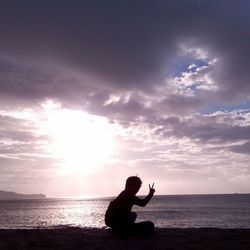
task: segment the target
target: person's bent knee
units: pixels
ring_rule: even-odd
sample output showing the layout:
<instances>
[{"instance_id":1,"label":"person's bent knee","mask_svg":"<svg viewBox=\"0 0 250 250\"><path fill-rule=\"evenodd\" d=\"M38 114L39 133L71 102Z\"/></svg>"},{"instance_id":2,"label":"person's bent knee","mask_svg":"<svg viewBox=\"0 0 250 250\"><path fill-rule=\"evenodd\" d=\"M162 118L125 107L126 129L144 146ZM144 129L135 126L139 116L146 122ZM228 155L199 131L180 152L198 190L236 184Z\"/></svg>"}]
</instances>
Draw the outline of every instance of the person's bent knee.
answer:
<instances>
[{"instance_id":1,"label":"person's bent knee","mask_svg":"<svg viewBox=\"0 0 250 250\"><path fill-rule=\"evenodd\" d=\"M150 221L147 221L148 226L154 228L154 223Z\"/></svg>"},{"instance_id":2,"label":"person's bent knee","mask_svg":"<svg viewBox=\"0 0 250 250\"><path fill-rule=\"evenodd\" d=\"M141 222L143 223L145 228L150 229L152 229L153 231L154 227L154 223L150 221L144 221L146 222Z\"/></svg>"}]
</instances>

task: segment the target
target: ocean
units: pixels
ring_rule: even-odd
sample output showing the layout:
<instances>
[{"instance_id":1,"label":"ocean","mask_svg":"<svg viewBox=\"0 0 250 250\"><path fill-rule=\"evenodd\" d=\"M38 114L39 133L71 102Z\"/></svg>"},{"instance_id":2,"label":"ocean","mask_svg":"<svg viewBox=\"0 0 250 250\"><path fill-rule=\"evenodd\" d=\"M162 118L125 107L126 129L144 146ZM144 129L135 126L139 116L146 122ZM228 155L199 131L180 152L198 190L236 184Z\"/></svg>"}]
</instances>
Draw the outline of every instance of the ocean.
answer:
<instances>
[{"instance_id":1,"label":"ocean","mask_svg":"<svg viewBox=\"0 0 250 250\"><path fill-rule=\"evenodd\" d=\"M150 220L154 222L156 227L163 228L194 228L207 227L230 228L250 228L250 194L230 194L226 195L176 195L154 196L148 205L142 208L134 206L133 211L137 212L137 221ZM109 203L112 198L100 198L96 199L54 199L32 200L0 200L0 229L49 228L70 226L94 228L104 228L104 214Z\"/></svg>"}]
</instances>

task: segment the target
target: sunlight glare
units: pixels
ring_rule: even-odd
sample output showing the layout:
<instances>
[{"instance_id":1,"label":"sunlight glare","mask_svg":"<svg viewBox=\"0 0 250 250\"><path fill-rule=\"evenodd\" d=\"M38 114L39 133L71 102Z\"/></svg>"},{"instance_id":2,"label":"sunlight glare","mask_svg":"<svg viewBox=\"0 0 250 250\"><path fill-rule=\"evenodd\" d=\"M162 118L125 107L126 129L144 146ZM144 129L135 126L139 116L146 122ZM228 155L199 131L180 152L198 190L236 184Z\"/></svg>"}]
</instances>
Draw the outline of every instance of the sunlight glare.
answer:
<instances>
[{"instance_id":1,"label":"sunlight glare","mask_svg":"<svg viewBox=\"0 0 250 250\"><path fill-rule=\"evenodd\" d=\"M112 128L107 119L105 118L88 114L81 111L75 111L63 109L59 110L57 109L50 113L48 121L48 128L52 138L53 138L52 149L55 156L63 160L65 169L76 172L79 171L90 171L105 164L111 157L114 150L114 142L113 138L114 136Z\"/></svg>"}]
</instances>

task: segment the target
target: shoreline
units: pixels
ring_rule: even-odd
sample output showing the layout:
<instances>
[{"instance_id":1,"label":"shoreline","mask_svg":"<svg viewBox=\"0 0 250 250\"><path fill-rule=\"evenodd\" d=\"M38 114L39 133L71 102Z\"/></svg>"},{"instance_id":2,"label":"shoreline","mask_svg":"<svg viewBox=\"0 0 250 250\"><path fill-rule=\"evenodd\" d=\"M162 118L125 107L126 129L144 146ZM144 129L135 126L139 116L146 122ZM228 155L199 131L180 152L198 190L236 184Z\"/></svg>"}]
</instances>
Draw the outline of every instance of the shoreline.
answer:
<instances>
[{"instance_id":1,"label":"shoreline","mask_svg":"<svg viewBox=\"0 0 250 250\"><path fill-rule=\"evenodd\" d=\"M16 249L20 250L29 249L60 249L64 250L69 249L151 249L170 249L174 250L185 249L200 249L204 250L213 249L225 249L240 250L250 249L250 228L231 229L211 228L156 228L154 234L147 238L136 236L131 236L126 239L118 238L108 229L86 228L69 227L65 228L43 229L0 229L0 249Z\"/></svg>"}]
</instances>

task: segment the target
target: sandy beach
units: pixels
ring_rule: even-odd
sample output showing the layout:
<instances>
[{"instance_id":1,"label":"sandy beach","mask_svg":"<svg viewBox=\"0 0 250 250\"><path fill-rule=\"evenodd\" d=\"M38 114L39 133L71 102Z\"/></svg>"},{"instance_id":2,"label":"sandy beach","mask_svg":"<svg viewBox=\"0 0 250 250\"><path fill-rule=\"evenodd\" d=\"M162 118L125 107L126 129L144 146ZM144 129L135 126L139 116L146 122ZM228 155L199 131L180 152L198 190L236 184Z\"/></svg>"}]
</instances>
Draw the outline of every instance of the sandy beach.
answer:
<instances>
[{"instance_id":1,"label":"sandy beach","mask_svg":"<svg viewBox=\"0 0 250 250\"><path fill-rule=\"evenodd\" d=\"M18 230L4 229L0 229L0 249L14 249L18 250L35 249L115 249L173 249L200 249L204 250L211 249L230 249L235 250L246 249L250 249L250 229L230 229L202 228L196 229L192 228L186 229L156 229L154 235L148 238L143 238L136 236L132 236L127 239L118 238L108 229L94 229L72 228L61 228L59 229L16 229Z\"/></svg>"}]
</instances>

